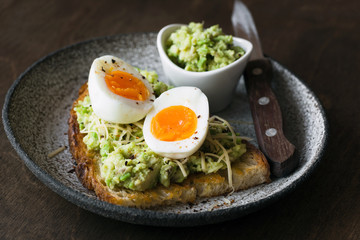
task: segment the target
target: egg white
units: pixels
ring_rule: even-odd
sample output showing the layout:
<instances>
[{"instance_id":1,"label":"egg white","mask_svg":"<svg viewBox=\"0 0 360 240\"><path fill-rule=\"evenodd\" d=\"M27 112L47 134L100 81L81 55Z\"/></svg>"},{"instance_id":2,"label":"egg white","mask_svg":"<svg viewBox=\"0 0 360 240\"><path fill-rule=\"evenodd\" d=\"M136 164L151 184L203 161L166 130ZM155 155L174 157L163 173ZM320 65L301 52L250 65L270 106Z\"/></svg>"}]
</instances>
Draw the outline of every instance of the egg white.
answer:
<instances>
[{"instance_id":1,"label":"egg white","mask_svg":"<svg viewBox=\"0 0 360 240\"><path fill-rule=\"evenodd\" d=\"M155 97L151 86L147 80L134 68L132 66L121 59L110 55L106 55L94 60L91 67L89 75L88 84L89 94L93 109L96 115L107 121L124 124L135 122L141 120L150 110L152 108ZM112 92L107 86L105 79L105 74L117 70L129 73L143 82L149 92L149 98L143 101L137 101L120 96Z\"/></svg>"},{"instance_id":2,"label":"egg white","mask_svg":"<svg viewBox=\"0 0 360 240\"><path fill-rule=\"evenodd\" d=\"M209 107L208 100L205 94L201 92L201 90L195 87L178 87L169 90L163 93L155 100L153 109L146 116L144 123L143 132L146 143L154 152L162 156L177 159L188 157L197 151L203 143L206 137L208 130ZM178 141L162 141L154 137L151 131L151 122L158 112L165 108L178 105L181 105L189 108L194 111L197 117L197 127L193 135L186 139Z\"/></svg>"}]
</instances>

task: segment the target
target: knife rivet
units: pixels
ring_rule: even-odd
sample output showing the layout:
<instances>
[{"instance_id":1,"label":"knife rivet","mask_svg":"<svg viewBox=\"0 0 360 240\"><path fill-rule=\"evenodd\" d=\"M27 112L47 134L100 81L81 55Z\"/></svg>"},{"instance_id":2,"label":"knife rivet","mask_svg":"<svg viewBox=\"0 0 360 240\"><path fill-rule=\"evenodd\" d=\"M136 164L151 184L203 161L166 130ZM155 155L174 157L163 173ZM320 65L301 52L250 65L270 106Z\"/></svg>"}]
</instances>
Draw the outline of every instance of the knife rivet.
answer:
<instances>
[{"instance_id":1,"label":"knife rivet","mask_svg":"<svg viewBox=\"0 0 360 240\"><path fill-rule=\"evenodd\" d=\"M267 97L262 97L258 99L258 103L261 105L267 105L270 101L271 100Z\"/></svg>"},{"instance_id":2,"label":"knife rivet","mask_svg":"<svg viewBox=\"0 0 360 240\"><path fill-rule=\"evenodd\" d=\"M252 74L255 75L261 75L263 72L264 71L260 68L255 68L252 70Z\"/></svg>"},{"instance_id":3,"label":"knife rivet","mask_svg":"<svg viewBox=\"0 0 360 240\"><path fill-rule=\"evenodd\" d=\"M274 128L270 128L266 130L265 133L266 136L271 137L275 136L277 134L277 130Z\"/></svg>"}]
</instances>

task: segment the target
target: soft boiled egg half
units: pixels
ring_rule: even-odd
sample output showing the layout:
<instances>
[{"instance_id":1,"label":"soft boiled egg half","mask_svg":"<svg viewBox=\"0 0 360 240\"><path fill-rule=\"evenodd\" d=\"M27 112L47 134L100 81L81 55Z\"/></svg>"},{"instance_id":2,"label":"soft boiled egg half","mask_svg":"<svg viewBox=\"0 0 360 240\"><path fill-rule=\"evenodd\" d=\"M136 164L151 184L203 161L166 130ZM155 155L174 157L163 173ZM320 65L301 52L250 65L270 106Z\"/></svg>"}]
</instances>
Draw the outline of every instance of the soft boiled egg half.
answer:
<instances>
[{"instance_id":1,"label":"soft boiled egg half","mask_svg":"<svg viewBox=\"0 0 360 240\"><path fill-rule=\"evenodd\" d=\"M90 70L88 84L89 94L93 109L96 115L102 119L111 122L125 124L135 122L145 117L152 107L155 99L152 88L148 81L137 70L127 63L120 59L114 56L106 55L94 60Z\"/></svg>"},{"instance_id":2,"label":"soft boiled egg half","mask_svg":"<svg viewBox=\"0 0 360 240\"><path fill-rule=\"evenodd\" d=\"M198 150L204 141L206 137L208 129L209 107L208 100L205 94L199 89L195 87L178 87L169 90L163 93L155 100L153 109L147 115L144 122L143 132L146 143L154 152L162 156L177 159L188 157Z\"/></svg>"}]
</instances>

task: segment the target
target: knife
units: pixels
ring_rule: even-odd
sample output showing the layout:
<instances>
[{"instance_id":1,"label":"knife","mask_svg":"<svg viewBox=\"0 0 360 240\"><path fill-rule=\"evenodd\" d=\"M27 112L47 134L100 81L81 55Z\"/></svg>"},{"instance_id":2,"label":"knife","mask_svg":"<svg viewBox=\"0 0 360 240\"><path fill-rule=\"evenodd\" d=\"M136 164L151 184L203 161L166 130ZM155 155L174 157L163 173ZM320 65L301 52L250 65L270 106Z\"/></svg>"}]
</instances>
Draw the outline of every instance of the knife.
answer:
<instances>
[{"instance_id":1,"label":"knife","mask_svg":"<svg viewBox=\"0 0 360 240\"><path fill-rule=\"evenodd\" d=\"M232 17L232 22L234 30L236 36L249 40L253 45L253 51L244 73L245 84L252 114L257 139L260 148L268 158L271 172L275 177L284 177L293 171L298 166L298 158L294 157L295 146L291 143L288 140L284 135L282 127L282 116L280 108L275 95L272 90L270 84L272 77L272 66L270 60L264 56L262 50L256 27L250 12L244 4L240 0L235 0Z\"/></svg>"}]
</instances>

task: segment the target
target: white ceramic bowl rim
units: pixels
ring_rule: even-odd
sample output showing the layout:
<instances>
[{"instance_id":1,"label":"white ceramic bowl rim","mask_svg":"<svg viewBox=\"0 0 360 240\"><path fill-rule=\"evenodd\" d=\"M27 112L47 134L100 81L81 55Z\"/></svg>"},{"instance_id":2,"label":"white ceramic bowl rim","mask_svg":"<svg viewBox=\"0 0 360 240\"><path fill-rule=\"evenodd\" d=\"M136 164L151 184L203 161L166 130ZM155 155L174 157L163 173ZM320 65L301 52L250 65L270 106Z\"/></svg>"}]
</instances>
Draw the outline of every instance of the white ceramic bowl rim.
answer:
<instances>
[{"instance_id":1,"label":"white ceramic bowl rim","mask_svg":"<svg viewBox=\"0 0 360 240\"><path fill-rule=\"evenodd\" d=\"M188 71L180 67L173 62L168 56L164 49L163 41L162 40L162 36L167 33L168 30L174 28L174 29L178 28L182 26L186 26L186 24L171 24L162 28L159 32L157 36L157 47L161 55L167 56L163 58L163 60L172 65L180 71L183 71L184 74L193 75L204 76L218 73L232 67L244 59L246 59L247 55L251 54L253 46L252 43L245 39L236 37L233 36L233 41L241 42L242 43L247 46L248 46L248 48L245 52L245 54L238 59L226 66L217 69L204 72L200 72Z\"/></svg>"}]
</instances>

